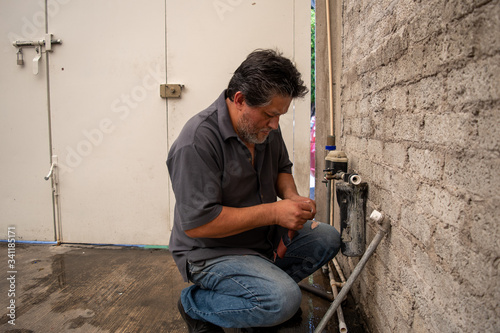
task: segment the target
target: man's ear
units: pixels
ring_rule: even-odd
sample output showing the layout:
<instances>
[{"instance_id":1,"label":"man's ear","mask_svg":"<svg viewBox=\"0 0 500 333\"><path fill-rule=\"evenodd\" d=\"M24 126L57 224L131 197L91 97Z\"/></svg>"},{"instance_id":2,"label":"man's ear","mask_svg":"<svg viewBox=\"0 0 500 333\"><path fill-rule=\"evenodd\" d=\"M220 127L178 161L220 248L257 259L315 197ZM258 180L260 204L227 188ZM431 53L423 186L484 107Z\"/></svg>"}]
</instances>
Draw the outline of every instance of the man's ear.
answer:
<instances>
[{"instance_id":1,"label":"man's ear","mask_svg":"<svg viewBox=\"0 0 500 333\"><path fill-rule=\"evenodd\" d=\"M245 97L241 91L238 91L234 94L234 98L233 98L235 106L239 109L240 109L244 106L245 102Z\"/></svg>"}]
</instances>

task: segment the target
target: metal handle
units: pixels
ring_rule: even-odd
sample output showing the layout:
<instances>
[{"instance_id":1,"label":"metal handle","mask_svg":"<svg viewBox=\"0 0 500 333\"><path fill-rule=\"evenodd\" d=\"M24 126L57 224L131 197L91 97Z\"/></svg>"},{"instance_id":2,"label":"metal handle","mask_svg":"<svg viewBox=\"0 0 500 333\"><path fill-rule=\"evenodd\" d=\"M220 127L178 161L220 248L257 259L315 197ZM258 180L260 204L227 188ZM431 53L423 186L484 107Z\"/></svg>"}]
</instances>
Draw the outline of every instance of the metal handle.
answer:
<instances>
[{"instance_id":1,"label":"metal handle","mask_svg":"<svg viewBox=\"0 0 500 333\"><path fill-rule=\"evenodd\" d=\"M51 165L50 170L49 168L49 173L44 178L45 180L49 180L50 178L53 174L54 169L57 165L56 162L53 162Z\"/></svg>"},{"instance_id":2,"label":"metal handle","mask_svg":"<svg viewBox=\"0 0 500 333\"><path fill-rule=\"evenodd\" d=\"M50 40L44 41L46 40L26 41L17 41L13 42L13 45L16 47L28 47L45 46L45 45L50 43L50 45L58 44L62 44L62 40L60 39L51 39L53 40L48 41Z\"/></svg>"}]
</instances>

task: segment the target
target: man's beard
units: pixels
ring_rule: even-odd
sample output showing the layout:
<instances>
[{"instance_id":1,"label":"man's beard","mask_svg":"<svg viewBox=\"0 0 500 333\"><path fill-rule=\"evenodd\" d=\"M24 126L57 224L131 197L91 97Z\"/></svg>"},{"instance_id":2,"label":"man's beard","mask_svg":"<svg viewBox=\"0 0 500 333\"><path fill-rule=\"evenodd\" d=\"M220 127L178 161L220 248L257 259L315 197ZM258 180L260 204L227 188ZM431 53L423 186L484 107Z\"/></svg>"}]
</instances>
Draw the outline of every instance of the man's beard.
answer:
<instances>
[{"instance_id":1,"label":"man's beard","mask_svg":"<svg viewBox=\"0 0 500 333\"><path fill-rule=\"evenodd\" d=\"M268 135L265 135L260 131L265 129L259 129L255 127L248 118L245 113L238 119L237 126L237 132L241 140L247 143L254 144L260 144L264 143ZM271 131L273 128L267 128L266 131ZM261 137L258 135L261 134Z\"/></svg>"}]
</instances>

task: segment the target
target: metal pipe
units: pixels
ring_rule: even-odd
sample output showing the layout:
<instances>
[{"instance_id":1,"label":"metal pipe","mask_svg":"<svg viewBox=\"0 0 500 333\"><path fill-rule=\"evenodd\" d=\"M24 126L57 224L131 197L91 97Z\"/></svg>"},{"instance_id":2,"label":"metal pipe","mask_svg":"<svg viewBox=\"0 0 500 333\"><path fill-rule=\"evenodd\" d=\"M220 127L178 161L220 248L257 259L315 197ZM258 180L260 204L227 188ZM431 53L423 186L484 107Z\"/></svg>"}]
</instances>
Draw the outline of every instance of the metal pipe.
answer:
<instances>
[{"instance_id":1,"label":"metal pipe","mask_svg":"<svg viewBox=\"0 0 500 333\"><path fill-rule=\"evenodd\" d=\"M333 179L342 180L351 184L355 185L359 185L362 181L361 177L359 174L353 173L347 173L340 171L336 172L338 173L333 174L331 169L323 170L326 172L325 177L326 181Z\"/></svg>"},{"instance_id":2,"label":"metal pipe","mask_svg":"<svg viewBox=\"0 0 500 333\"><path fill-rule=\"evenodd\" d=\"M59 246L62 244L62 226L60 218L61 215L59 197L58 160L58 155L51 155L51 166L48 175L44 177L45 181L51 179L52 193L53 206L54 224L54 234L55 240Z\"/></svg>"},{"instance_id":3,"label":"metal pipe","mask_svg":"<svg viewBox=\"0 0 500 333\"><path fill-rule=\"evenodd\" d=\"M327 190L327 196L326 194L327 200L327 208L326 206L327 212L327 219L326 224L332 225L333 226L331 215L331 211L332 205L331 206L332 198L332 180L328 179L326 180Z\"/></svg>"},{"instance_id":4,"label":"metal pipe","mask_svg":"<svg viewBox=\"0 0 500 333\"><path fill-rule=\"evenodd\" d=\"M346 333L348 332L347 328L343 314L342 307L339 305L337 309L337 312L339 324L339 329L340 333ZM338 296L338 291L337 287L335 283L335 279L333 274L333 270L332 263L329 263L328 267L329 269L329 273L330 283L332 290L333 295L335 300Z\"/></svg>"},{"instance_id":5,"label":"metal pipe","mask_svg":"<svg viewBox=\"0 0 500 333\"><path fill-rule=\"evenodd\" d=\"M299 287L305 290L330 302L334 300L334 297L331 295L316 288L312 286L307 285L302 283L299 283Z\"/></svg>"},{"instance_id":6,"label":"metal pipe","mask_svg":"<svg viewBox=\"0 0 500 333\"><path fill-rule=\"evenodd\" d=\"M332 193L332 189L335 183L334 183L333 179L327 179L327 223L334 226L334 204L332 203L333 199ZM329 265L325 265L328 272L329 280L333 295L333 298L336 299L338 295L338 291L337 287L339 284L335 279L333 275L333 271L331 263ZM339 304L337 311L339 323L339 331L342 333L347 333L347 326L346 326L341 306ZM343 283L339 285L341 288L344 284Z\"/></svg>"},{"instance_id":7,"label":"metal pipe","mask_svg":"<svg viewBox=\"0 0 500 333\"><path fill-rule=\"evenodd\" d=\"M347 294L355 281L365 266L368 260L374 252L382 239L387 233L390 227L390 223L389 219L384 219L383 214L377 211L373 211L370 218L379 224L379 230L375 236L364 254L358 263L347 281L345 286L342 288L340 292L315 330L314 333L321 333L336 310L340 305L343 299Z\"/></svg>"},{"instance_id":8,"label":"metal pipe","mask_svg":"<svg viewBox=\"0 0 500 333\"><path fill-rule=\"evenodd\" d=\"M326 215L327 213L326 223L333 226L332 222L331 213L331 206L332 208L331 201L332 203L331 197L332 193L331 184L331 180L327 180L325 177L324 183L326 183L327 188L327 192L326 199L327 197L326 207ZM327 264L326 264L322 266L322 272L326 275L328 271L328 267Z\"/></svg>"},{"instance_id":9,"label":"metal pipe","mask_svg":"<svg viewBox=\"0 0 500 333\"><path fill-rule=\"evenodd\" d=\"M329 100L330 122L330 133L333 138L335 138L334 120L333 99L333 77L332 58L331 31L330 8L330 0L325 0L326 10L327 35L328 67L329 72L328 76L329 82Z\"/></svg>"},{"instance_id":10,"label":"metal pipe","mask_svg":"<svg viewBox=\"0 0 500 333\"><path fill-rule=\"evenodd\" d=\"M43 40L31 41L17 41L13 42L13 46L18 47L25 47L40 46L44 46L46 43L46 41L42 39ZM60 39L56 39L54 40L50 40L50 44L62 44L62 40Z\"/></svg>"},{"instance_id":11,"label":"metal pipe","mask_svg":"<svg viewBox=\"0 0 500 333\"><path fill-rule=\"evenodd\" d=\"M17 41L13 42L13 46L18 47L38 46L43 46L45 43L45 41L43 40L40 40L36 41Z\"/></svg>"}]
</instances>

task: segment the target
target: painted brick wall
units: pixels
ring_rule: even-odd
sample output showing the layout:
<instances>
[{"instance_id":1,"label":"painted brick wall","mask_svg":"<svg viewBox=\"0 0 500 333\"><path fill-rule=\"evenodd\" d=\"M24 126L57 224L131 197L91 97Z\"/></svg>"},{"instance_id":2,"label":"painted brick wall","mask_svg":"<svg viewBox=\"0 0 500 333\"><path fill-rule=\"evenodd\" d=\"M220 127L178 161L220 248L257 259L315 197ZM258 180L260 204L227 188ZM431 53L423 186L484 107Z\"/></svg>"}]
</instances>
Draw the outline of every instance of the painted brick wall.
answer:
<instances>
[{"instance_id":1,"label":"painted brick wall","mask_svg":"<svg viewBox=\"0 0 500 333\"><path fill-rule=\"evenodd\" d=\"M384 211L391 221L392 230L371 259L352 291L358 301L372 332L500 332L500 41L500 1L460 0L449 1L429 0L376 0L352 1L344 0L343 5L343 28L341 96L342 113L340 147L348 154L351 169L360 173L369 186L368 216L373 208ZM341 262L347 273L357 264L357 258L344 258ZM378 227L367 221L367 242L371 241Z\"/></svg>"}]
</instances>

